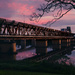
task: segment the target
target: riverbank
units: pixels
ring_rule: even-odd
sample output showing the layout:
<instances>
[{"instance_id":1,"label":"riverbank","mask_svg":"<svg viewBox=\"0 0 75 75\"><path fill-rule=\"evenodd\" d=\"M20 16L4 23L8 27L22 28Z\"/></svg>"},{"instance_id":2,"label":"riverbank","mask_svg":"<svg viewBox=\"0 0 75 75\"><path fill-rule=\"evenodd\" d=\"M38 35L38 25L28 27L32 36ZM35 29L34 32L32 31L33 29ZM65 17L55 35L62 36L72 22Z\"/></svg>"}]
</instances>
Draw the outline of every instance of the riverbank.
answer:
<instances>
[{"instance_id":1,"label":"riverbank","mask_svg":"<svg viewBox=\"0 0 75 75\"><path fill-rule=\"evenodd\" d=\"M24 71L15 71L11 70L13 71L9 70L0 70L0 75L63 75L61 74L57 74L45 73L34 72Z\"/></svg>"},{"instance_id":2,"label":"riverbank","mask_svg":"<svg viewBox=\"0 0 75 75\"><path fill-rule=\"evenodd\" d=\"M6 72L9 73L7 72L12 73L13 72L14 73L15 71L15 75L16 75L16 73L19 75L23 75L20 73L26 73L24 72L28 73L25 75L30 75L28 74L32 75L36 75L35 74L36 72L38 75L42 74L41 75L43 74L44 75L50 74L48 75L52 74L51 75L53 74L58 75L75 75L75 68L72 64L68 65L64 64L66 63L61 64L57 63L51 63L47 61L39 62L32 62L28 60L25 60L21 61L0 61L0 73L3 73L3 74L4 75L4 71L6 74ZM7 75L11 75L13 74L9 74ZM1 75L3 75L1 74L0 74Z\"/></svg>"}]
</instances>

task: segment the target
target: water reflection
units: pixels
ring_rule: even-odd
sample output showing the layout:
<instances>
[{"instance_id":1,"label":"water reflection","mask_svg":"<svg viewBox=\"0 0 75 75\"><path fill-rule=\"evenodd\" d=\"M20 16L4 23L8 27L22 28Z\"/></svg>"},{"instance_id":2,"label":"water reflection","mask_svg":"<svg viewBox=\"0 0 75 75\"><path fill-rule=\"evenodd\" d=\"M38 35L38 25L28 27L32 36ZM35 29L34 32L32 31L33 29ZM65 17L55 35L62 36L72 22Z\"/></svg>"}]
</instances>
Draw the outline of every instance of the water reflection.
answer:
<instances>
[{"instance_id":1,"label":"water reflection","mask_svg":"<svg viewBox=\"0 0 75 75\"><path fill-rule=\"evenodd\" d=\"M65 44L61 44L61 46L59 45L60 46L55 45L51 46L53 47L53 50L59 51L56 53L58 54L53 57L47 60L50 60L52 62L57 62L62 63L63 62L69 65L70 64L71 64L75 65L75 43L67 43Z\"/></svg>"},{"instance_id":2,"label":"water reflection","mask_svg":"<svg viewBox=\"0 0 75 75\"><path fill-rule=\"evenodd\" d=\"M21 52L19 52L16 56L16 60L21 60L32 57L36 55L37 55L35 51L35 48L34 48Z\"/></svg>"},{"instance_id":3,"label":"water reflection","mask_svg":"<svg viewBox=\"0 0 75 75\"><path fill-rule=\"evenodd\" d=\"M59 44L55 44L49 43L47 49L47 53L43 55L45 56L41 57L41 55L39 58L41 61L43 58L47 58L45 59L48 60L52 62L57 62L58 60L59 63L63 61L64 61L68 64L71 63L75 64L75 43L69 43ZM3 60L21 60L29 58L36 56L37 56L37 53L36 48L29 48L27 47L32 47L30 45L26 47L29 49L27 49L17 53L15 56L15 54L13 55L9 54L11 55L7 54L0 54L0 59ZM17 52L19 48L20 50L21 46L17 47L16 46ZM38 54L40 55L40 53ZM39 50L39 52L40 52L40 51ZM37 58L36 59L37 61Z\"/></svg>"},{"instance_id":4,"label":"water reflection","mask_svg":"<svg viewBox=\"0 0 75 75\"><path fill-rule=\"evenodd\" d=\"M70 58L69 62L75 65L75 50L71 51L71 54L70 55L66 54L66 56Z\"/></svg>"}]
</instances>

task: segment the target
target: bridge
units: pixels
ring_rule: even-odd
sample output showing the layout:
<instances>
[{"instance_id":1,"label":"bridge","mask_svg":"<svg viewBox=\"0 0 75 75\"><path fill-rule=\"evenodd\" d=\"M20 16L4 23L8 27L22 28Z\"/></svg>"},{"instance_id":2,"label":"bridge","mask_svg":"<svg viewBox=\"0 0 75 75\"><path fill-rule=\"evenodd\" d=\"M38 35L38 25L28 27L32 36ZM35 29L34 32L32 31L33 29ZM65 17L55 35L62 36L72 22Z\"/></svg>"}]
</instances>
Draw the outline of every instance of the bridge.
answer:
<instances>
[{"instance_id":1,"label":"bridge","mask_svg":"<svg viewBox=\"0 0 75 75\"><path fill-rule=\"evenodd\" d=\"M30 40L31 39L32 40L32 44L35 44L36 48L36 49L39 53L41 50L41 53L46 53L47 46L48 42L48 40L52 40L53 43L55 43L59 44L57 43L62 44L64 42L69 42L74 41L74 36L73 38L74 34L70 32L66 32L62 31L49 28L40 26L33 25L25 23L19 22L13 20L9 20L2 18L0 18L0 51L1 53L12 52L16 52L16 42L13 41L18 40L22 40L21 43L21 47L24 48L25 48L26 44L26 40ZM8 42L6 42L7 39ZM11 42L12 41L14 42Z\"/></svg>"},{"instance_id":2,"label":"bridge","mask_svg":"<svg viewBox=\"0 0 75 75\"><path fill-rule=\"evenodd\" d=\"M18 35L31 36L73 36L73 34L69 32L64 32L62 31L49 28L38 26L25 23L19 22L17 22L13 20L13 21L1 18L0 19L0 35Z\"/></svg>"}]
</instances>

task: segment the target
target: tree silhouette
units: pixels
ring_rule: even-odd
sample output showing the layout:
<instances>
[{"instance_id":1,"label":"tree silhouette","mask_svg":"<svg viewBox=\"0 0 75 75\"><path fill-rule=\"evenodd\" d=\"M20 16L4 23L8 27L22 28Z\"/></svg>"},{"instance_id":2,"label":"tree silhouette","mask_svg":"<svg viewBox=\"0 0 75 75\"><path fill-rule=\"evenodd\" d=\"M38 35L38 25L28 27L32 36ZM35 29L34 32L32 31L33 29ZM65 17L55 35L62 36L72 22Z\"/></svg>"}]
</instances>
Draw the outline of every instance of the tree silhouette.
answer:
<instances>
[{"instance_id":1,"label":"tree silhouette","mask_svg":"<svg viewBox=\"0 0 75 75\"><path fill-rule=\"evenodd\" d=\"M37 23L39 21L42 16L46 13L55 12L56 10L56 14L53 15L54 18L50 21L49 21L44 25L49 25L50 26L51 25L62 17L66 14L72 9L75 9L75 0L45 0L46 4L43 4L39 7L41 8L36 9L43 13L40 14L34 13L31 15L31 19L29 20L34 21L34 19ZM62 11L65 10L65 12Z\"/></svg>"}]
</instances>

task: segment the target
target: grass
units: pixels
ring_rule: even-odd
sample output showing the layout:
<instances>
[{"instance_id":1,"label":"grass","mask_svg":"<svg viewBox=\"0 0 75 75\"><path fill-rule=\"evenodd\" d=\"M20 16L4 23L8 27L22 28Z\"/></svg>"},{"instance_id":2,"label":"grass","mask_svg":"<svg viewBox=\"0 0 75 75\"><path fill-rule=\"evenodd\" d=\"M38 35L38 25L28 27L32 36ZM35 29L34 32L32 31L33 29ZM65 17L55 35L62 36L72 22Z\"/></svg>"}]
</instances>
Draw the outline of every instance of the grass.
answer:
<instances>
[{"instance_id":1,"label":"grass","mask_svg":"<svg viewBox=\"0 0 75 75\"><path fill-rule=\"evenodd\" d=\"M9 70L0 70L0 75L64 75L62 74L56 74L44 73L35 72L23 71L15 71L11 70L13 71Z\"/></svg>"},{"instance_id":2,"label":"grass","mask_svg":"<svg viewBox=\"0 0 75 75\"><path fill-rule=\"evenodd\" d=\"M75 67L72 65L69 66L64 63L65 64L53 63L48 62L50 61L36 62L23 61L25 60L21 61L0 61L0 75L25 75L23 74L30 75L65 75L63 74L68 75L72 75L70 74L75 75Z\"/></svg>"}]
</instances>

